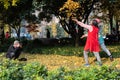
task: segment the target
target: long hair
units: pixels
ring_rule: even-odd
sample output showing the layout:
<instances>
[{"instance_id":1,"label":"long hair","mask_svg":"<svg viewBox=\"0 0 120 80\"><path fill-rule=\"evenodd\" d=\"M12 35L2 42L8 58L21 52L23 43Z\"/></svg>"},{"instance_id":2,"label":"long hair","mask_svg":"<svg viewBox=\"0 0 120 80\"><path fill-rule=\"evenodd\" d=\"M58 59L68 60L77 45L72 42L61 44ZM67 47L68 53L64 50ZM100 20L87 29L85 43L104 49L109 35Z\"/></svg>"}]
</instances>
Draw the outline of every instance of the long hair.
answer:
<instances>
[{"instance_id":1,"label":"long hair","mask_svg":"<svg viewBox=\"0 0 120 80\"><path fill-rule=\"evenodd\" d=\"M93 20L92 23L92 25L98 28L99 28L98 25L98 24L97 20Z\"/></svg>"}]
</instances>

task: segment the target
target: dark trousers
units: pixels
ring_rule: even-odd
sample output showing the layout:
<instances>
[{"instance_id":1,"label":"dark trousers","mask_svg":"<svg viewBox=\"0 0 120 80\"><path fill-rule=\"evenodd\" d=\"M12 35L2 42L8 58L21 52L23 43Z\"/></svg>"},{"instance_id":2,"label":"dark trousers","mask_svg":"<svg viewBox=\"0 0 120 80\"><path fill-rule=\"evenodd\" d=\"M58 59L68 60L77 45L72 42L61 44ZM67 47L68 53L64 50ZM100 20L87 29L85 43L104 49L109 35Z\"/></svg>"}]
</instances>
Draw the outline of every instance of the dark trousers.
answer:
<instances>
[{"instance_id":1,"label":"dark trousers","mask_svg":"<svg viewBox=\"0 0 120 80\"><path fill-rule=\"evenodd\" d=\"M12 52L7 54L6 57L7 58L12 59L16 60L14 59L18 59L22 51L22 49L18 49L16 52Z\"/></svg>"},{"instance_id":2,"label":"dark trousers","mask_svg":"<svg viewBox=\"0 0 120 80\"><path fill-rule=\"evenodd\" d=\"M16 53L14 57L14 60L19 58L20 55L22 51L20 48Z\"/></svg>"}]
</instances>

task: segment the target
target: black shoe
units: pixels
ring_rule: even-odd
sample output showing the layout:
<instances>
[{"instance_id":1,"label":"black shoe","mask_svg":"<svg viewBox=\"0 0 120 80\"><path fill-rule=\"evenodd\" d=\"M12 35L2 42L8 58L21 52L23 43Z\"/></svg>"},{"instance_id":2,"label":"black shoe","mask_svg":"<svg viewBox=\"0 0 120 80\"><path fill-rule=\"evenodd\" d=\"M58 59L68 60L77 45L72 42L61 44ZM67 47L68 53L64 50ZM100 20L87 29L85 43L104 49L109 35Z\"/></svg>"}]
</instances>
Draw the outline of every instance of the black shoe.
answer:
<instances>
[{"instance_id":1,"label":"black shoe","mask_svg":"<svg viewBox=\"0 0 120 80\"><path fill-rule=\"evenodd\" d=\"M113 56L110 56L110 61L114 61Z\"/></svg>"},{"instance_id":2,"label":"black shoe","mask_svg":"<svg viewBox=\"0 0 120 80\"><path fill-rule=\"evenodd\" d=\"M98 60L95 58L94 61L95 62Z\"/></svg>"}]
</instances>

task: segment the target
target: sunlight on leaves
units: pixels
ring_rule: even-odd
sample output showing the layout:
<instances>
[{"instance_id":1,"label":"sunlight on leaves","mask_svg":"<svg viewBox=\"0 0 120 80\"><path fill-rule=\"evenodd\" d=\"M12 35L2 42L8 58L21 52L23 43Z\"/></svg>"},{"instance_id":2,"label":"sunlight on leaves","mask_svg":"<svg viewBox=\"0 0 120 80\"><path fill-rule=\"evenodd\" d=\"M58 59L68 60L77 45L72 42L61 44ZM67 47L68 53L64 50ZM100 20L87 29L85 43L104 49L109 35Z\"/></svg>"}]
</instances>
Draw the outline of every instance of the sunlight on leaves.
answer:
<instances>
[{"instance_id":1,"label":"sunlight on leaves","mask_svg":"<svg viewBox=\"0 0 120 80\"><path fill-rule=\"evenodd\" d=\"M12 0L12 6L17 6L17 4L15 4L19 1L17 0Z\"/></svg>"},{"instance_id":2,"label":"sunlight on leaves","mask_svg":"<svg viewBox=\"0 0 120 80\"><path fill-rule=\"evenodd\" d=\"M17 2L19 2L19 0L0 0L0 3L2 3L5 9L8 9L9 6L17 6Z\"/></svg>"},{"instance_id":3,"label":"sunlight on leaves","mask_svg":"<svg viewBox=\"0 0 120 80\"><path fill-rule=\"evenodd\" d=\"M66 13L66 14L68 18L72 16L75 16L75 12L77 11L80 6L81 5L77 2L72 1L74 0L66 0L68 1L64 3L66 4L62 5L64 6L60 8L59 11L62 12Z\"/></svg>"}]
</instances>

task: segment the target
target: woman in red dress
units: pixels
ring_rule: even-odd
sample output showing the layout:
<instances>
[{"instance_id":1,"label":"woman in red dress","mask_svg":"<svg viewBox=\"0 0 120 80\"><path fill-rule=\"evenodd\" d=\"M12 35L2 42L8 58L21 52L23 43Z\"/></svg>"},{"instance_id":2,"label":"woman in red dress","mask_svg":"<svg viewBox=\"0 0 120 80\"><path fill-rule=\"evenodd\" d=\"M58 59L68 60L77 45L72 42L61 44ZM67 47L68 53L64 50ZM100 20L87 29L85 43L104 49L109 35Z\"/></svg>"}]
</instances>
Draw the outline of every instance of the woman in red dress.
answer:
<instances>
[{"instance_id":1,"label":"woman in red dress","mask_svg":"<svg viewBox=\"0 0 120 80\"><path fill-rule=\"evenodd\" d=\"M95 57L96 57L98 62L101 67L102 64L101 59L99 54L100 48L99 49L98 35L99 28L98 27L98 23L101 21L99 19L95 19L93 20L91 25L87 25L81 22L76 19L73 19L73 21L74 21L79 25L82 27L86 28L87 30L88 28L88 34L85 36L87 36L87 40L84 48L84 58L86 63L85 66L89 66L88 57L88 53L89 51L94 53Z\"/></svg>"}]
</instances>

